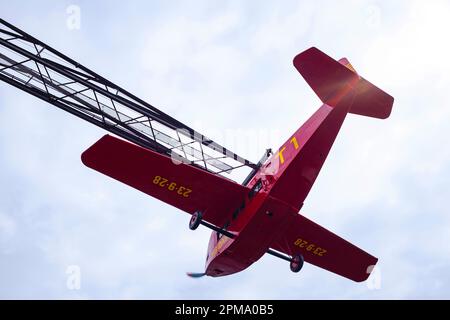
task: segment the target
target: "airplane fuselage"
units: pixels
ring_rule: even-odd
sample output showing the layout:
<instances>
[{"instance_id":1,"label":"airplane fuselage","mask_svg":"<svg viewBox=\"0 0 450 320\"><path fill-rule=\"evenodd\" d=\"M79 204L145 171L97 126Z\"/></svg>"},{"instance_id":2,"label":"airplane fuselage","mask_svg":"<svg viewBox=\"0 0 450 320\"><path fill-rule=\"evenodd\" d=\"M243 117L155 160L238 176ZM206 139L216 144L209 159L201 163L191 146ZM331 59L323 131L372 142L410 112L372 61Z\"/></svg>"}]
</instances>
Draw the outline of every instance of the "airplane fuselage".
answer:
<instances>
[{"instance_id":1,"label":"airplane fuselage","mask_svg":"<svg viewBox=\"0 0 450 320\"><path fill-rule=\"evenodd\" d=\"M214 231L211 235L208 248L208 254L206 264L206 274L210 276L223 276L235 273L245 269L258 260L266 253L275 236L287 227L291 218L297 214L297 209L277 199L270 196L270 182L259 178L253 181L253 187L260 182L262 185L261 190L245 200L245 204L241 208L237 208L236 214L231 216L230 224L227 230L236 236L231 238Z\"/></svg>"},{"instance_id":2,"label":"airplane fuselage","mask_svg":"<svg viewBox=\"0 0 450 320\"><path fill-rule=\"evenodd\" d=\"M247 185L251 190L242 205L233 212L224 228L235 236L232 238L213 232L210 238L206 263L206 274L212 276L222 276L241 271L262 257L268 250L276 235L282 234L301 209L303 201L316 178L332 145L347 112L346 108L333 108L324 104L295 132L261 168ZM305 194L298 196L298 190L307 190Z\"/></svg>"}]
</instances>

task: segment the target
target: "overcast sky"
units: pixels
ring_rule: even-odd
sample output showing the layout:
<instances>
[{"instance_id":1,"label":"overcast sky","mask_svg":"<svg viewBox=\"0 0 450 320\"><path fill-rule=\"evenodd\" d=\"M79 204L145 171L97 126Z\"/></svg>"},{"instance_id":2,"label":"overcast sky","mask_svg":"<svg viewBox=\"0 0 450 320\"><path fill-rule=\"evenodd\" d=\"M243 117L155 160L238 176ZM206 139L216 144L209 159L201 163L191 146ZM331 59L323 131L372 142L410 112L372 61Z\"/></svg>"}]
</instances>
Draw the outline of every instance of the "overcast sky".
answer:
<instances>
[{"instance_id":1,"label":"overcast sky","mask_svg":"<svg viewBox=\"0 0 450 320\"><path fill-rule=\"evenodd\" d=\"M203 271L209 231L201 227L194 233L188 229L189 216L159 201L84 167L80 159L80 154L106 132L0 82L0 298L28 298L253 299L309 299L450 298L450 217L448 208L450 167L449 127L450 47L448 40L450 5L449 1L245 1L134 1L126 7L119 1L0 1L1 17L19 27L250 160L257 161L266 147L276 148L319 107L319 101L292 65L293 56L313 45L335 58L347 57L360 74L396 98L390 119L381 120L349 115L324 167L302 210L304 215L380 258L376 277L365 283L356 283L307 264L299 274L292 274L287 263L268 255L243 272L229 277L192 279L185 275L186 271ZM67 9L72 3L81 10L80 29L69 28ZM73 271L81 271L80 289L73 288L68 280Z\"/></svg>"}]
</instances>

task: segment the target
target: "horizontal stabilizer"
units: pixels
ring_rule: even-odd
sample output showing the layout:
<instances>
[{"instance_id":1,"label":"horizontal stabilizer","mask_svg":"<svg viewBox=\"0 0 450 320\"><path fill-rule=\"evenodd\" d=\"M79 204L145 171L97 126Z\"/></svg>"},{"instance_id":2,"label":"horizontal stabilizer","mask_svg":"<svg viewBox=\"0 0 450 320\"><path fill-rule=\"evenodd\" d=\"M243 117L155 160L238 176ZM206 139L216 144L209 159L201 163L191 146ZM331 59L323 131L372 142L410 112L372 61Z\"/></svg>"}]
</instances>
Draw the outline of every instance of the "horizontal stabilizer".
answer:
<instances>
[{"instance_id":1,"label":"horizontal stabilizer","mask_svg":"<svg viewBox=\"0 0 450 320\"><path fill-rule=\"evenodd\" d=\"M394 98L371 83L358 75L352 65L345 58L340 60L339 62L335 60L316 48L312 47L296 56L294 59L294 65L299 72L317 95L323 103L334 106L345 96L351 93L355 95L353 102L349 110L350 113L383 119L389 117L392 109Z\"/></svg>"}]
</instances>

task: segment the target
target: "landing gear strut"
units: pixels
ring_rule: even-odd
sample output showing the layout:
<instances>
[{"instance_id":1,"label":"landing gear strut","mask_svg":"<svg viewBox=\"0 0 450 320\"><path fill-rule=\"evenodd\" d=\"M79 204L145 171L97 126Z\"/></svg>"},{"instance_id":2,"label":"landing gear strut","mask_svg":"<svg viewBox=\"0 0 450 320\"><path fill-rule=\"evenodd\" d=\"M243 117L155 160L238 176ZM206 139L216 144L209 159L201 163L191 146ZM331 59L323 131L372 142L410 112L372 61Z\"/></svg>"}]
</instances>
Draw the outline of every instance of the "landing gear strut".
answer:
<instances>
[{"instance_id":1,"label":"landing gear strut","mask_svg":"<svg viewBox=\"0 0 450 320\"><path fill-rule=\"evenodd\" d=\"M300 271L302 268L304 263L304 259L302 255L300 254L293 255L292 258L282 253L276 251L272 249L268 249L267 253L284 260L289 262L291 271L296 273Z\"/></svg>"},{"instance_id":2,"label":"landing gear strut","mask_svg":"<svg viewBox=\"0 0 450 320\"><path fill-rule=\"evenodd\" d=\"M302 255L294 255L291 260L290 265L290 267L291 271L296 273L300 271L302 268L304 263L304 259Z\"/></svg>"},{"instance_id":3,"label":"landing gear strut","mask_svg":"<svg viewBox=\"0 0 450 320\"><path fill-rule=\"evenodd\" d=\"M200 224L202 220L202 213L199 211L195 211L197 212L193 213L189 223L189 228L192 230L196 230Z\"/></svg>"},{"instance_id":4,"label":"landing gear strut","mask_svg":"<svg viewBox=\"0 0 450 320\"><path fill-rule=\"evenodd\" d=\"M192 214L189 224L189 228L192 230L196 230L200 224L210 229L228 237L229 238L234 238L235 236L236 235L228 231L218 227L212 224L207 221L203 220L203 214L201 211L197 211Z\"/></svg>"}]
</instances>

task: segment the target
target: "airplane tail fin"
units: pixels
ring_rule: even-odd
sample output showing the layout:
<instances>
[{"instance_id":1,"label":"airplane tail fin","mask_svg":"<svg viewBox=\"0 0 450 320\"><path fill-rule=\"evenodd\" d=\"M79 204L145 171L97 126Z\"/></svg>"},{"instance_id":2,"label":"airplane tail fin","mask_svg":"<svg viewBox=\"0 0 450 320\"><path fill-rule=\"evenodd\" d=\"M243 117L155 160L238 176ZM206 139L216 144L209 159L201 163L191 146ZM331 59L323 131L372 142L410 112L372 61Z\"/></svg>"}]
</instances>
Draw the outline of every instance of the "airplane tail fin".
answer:
<instances>
[{"instance_id":1,"label":"airplane tail fin","mask_svg":"<svg viewBox=\"0 0 450 320\"><path fill-rule=\"evenodd\" d=\"M354 91L354 97L353 102L349 110L350 113L371 117L383 119L388 118L391 112L394 98L357 74L355 70L348 60L344 58L338 62L321 51L313 47L295 56L293 63L296 68L324 104L335 106L342 98L352 91Z\"/></svg>"}]
</instances>

